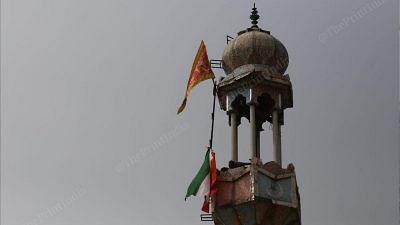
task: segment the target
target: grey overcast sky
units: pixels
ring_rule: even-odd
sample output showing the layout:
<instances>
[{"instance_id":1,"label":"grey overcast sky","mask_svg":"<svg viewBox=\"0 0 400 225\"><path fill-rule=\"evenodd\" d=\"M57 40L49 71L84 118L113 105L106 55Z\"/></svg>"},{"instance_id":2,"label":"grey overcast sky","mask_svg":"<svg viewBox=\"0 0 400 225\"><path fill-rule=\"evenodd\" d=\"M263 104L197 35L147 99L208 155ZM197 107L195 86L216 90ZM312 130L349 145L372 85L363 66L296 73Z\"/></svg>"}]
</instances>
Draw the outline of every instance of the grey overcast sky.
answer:
<instances>
[{"instance_id":1,"label":"grey overcast sky","mask_svg":"<svg viewBox=\"0 0 400 225\"><path fill-rule=\"evenodd\" d=\"M182 99L192 61L201 40L205 40L210 58L219 59L225 46L225 35L236 36L236 32L250 26L249 16L253 1L204 0L200 1L176 0L165 1L91 0L3 0L1 6L1 225L166 225L203 224L199 219L201 199L192 198L184 203L186 188L200 166L209 137L211 102L211 81L204 82L191 93L186 110L177 117L176 111ZM294 108L286 110L285 125L282 129L283 164L294 163L301 195L302 221L304 225L399 225L399 18L399 2L395 0L308 0L286 1L269 0L256 2L261 17L259 25L284 43L290 55L289 73L294 87ZM226 114L218 109L216 116L215 145L218 167L226 166L229 156L229 133ZM240 160L249 159L248 122L243 119L240 128ZM262 134L262 158L264 162L272 159L272 133L265 124L266 129ZM215 70L217 76L224 75L222 70Z\"/></svg>"}]
</instances>

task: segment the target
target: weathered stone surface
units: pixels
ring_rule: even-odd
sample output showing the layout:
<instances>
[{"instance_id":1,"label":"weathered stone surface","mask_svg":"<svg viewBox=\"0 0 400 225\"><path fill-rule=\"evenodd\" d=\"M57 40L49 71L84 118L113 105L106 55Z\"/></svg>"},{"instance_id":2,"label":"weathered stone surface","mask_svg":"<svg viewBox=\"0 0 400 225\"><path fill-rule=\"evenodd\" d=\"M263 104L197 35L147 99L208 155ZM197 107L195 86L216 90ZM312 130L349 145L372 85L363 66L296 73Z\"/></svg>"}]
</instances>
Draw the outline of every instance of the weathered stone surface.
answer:
<instances>
[{"instance_id":1,"label":"weathered stone surface","mask_svg":"<svg viewBox=\"0 0 400 225\"><path fill-rule=\"evenodd\" d=\"M276 73L283 75L287 68L289 63L289 58L288 53L284 45L277 39L267 32L260 29L248 29L247 31L242 33L238 36L229 42L224 51L222 56L223 64L223 68L226 74L230 74L238 67L249 64L259 64L268 66L274 69Z\"/></svg>"},{"instance_id":2,"label":"weathered stone surface","mask_svg":"<svg viewBox=\"0 0 400 225\"><path fill-rule=\"evenodd\" d=\"M213 217L215 225L297 225L301 224L300 213L300 199L296 179L295 170L293 164L289 164L287 168L283 168L275 162L269 162L263 165L260 160L253 158L251 165L228 169L220 173L217 179L217 186L219 191L213 199L214 210Z\"/></svg>"}]
</instances>

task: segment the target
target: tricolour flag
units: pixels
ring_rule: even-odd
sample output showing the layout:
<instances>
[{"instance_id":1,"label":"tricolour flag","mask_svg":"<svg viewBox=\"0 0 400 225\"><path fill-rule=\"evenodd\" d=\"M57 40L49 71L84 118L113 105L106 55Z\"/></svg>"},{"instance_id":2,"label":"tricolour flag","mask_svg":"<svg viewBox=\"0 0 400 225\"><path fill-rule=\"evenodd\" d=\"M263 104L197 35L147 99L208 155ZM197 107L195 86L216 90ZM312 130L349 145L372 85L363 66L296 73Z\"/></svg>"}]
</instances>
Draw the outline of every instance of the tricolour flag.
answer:
<instances>
[{"instance_id":1,"label":"tricolour flag","mask_svg":"<svg viewBox=\"0 0 400 225\"><path fill-rule=\"evenodd\" d=\"M205 196L205 200L202 207L202 211L209 213L209 203L210 196L214 195L217 191L216 184L217 177L217 173L215 155L214 151L209 148L206 154L204 161L200 169L188 187L185 199L191 196Z\"/></svg>"},{"instance_id":2,"label":"tricolour flag","mask_svg":"<svg viewBox=\"0 0 400 225\"><path fill-rule=\"evenodd\" d=\"M206 47L203 41L201 41L201 43L197 53L194 60L191 71L186 90L184 99L181 105L178 110L177 114L178 114L183 111L186 105L187 99L189 94L193 87L194 87L201 82L208 79L214 79L215 77L210 65L207 54Z\"/></svg>"}]
</instances>

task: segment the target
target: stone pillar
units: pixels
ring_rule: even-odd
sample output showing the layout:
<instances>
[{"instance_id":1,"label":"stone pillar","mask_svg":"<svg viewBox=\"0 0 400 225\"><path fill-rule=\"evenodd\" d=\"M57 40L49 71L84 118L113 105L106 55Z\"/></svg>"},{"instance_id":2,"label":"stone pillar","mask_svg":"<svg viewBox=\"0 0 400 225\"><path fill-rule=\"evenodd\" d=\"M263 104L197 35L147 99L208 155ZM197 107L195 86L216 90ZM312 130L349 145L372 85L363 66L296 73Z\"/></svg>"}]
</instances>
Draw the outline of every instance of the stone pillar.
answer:
<instances>
[{"instance_id":1,"label":"stone pillar","mask_svg":"<svg viewBox=\"0 0 400 225\"><path fill-rule=\"evenodd\" d=\"M261 159L260 154L260 132L262 131L256 131L256 146L257 144L256 153L256 157L260 159Z\"/></svg>"},{"instance_id":2,"label":"stone pillar","mask_svg":"<svg viewBox=\"0 0 400 225\"><path fill-rule=\"evenodd\" d=\"M231 160L237 162L238 160L238 128L237 113L233 111L231 111L230 114L231 136Z\"/></svg>"},{"instance_id":3,"label":"stone pillar","mask_svg":"<svg viewBox=\"0 0 400 225\"><path fill-rule=\"evenodd\" d=\"M281 133L279 121L279 109L274 109L272 114L273 128L273 144L274 150L273 155L274 161L278 163L280 165L282 165L281 150Z\"/></svg>"},{"instance_id":4,"label":"stone pillar","mask_svg":"<svg viewBox=\"0 0 400 225\"><path fill-rule=\"evenodd\" d=\"M251 146L250 146L252 153L252 157L257 155L257 151L256 136L256 118L255 107L257 107L253 104L250 104L250 142Z\"/></svg>"}]
</instances>

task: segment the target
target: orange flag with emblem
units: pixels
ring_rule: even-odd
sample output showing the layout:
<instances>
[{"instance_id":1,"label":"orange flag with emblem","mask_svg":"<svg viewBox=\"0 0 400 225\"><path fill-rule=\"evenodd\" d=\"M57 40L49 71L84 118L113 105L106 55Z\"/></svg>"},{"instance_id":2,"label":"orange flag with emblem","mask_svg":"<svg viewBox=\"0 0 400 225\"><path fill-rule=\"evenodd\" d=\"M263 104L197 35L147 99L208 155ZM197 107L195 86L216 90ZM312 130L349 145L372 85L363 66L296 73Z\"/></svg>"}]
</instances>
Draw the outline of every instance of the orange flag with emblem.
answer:
<instances>
[{"instance_id":1,"label":"orange flag with emblem","mask_svg":"<svg viewBox=\"0 0 400 225\"><path fill-rule=\"evenodd\" d=\"M192 68L189 79L188 81L184 99L181 105L178 110L177 114L181 113L184 109L186 105L187 99L190 92L193 88L194 87L201 82L208 79L212 79L216 78L211 68L210 62L209 62L207 54L206 47L203 41L201 41L201 43L193 63Z\"/></svg>"}]
</instances>

